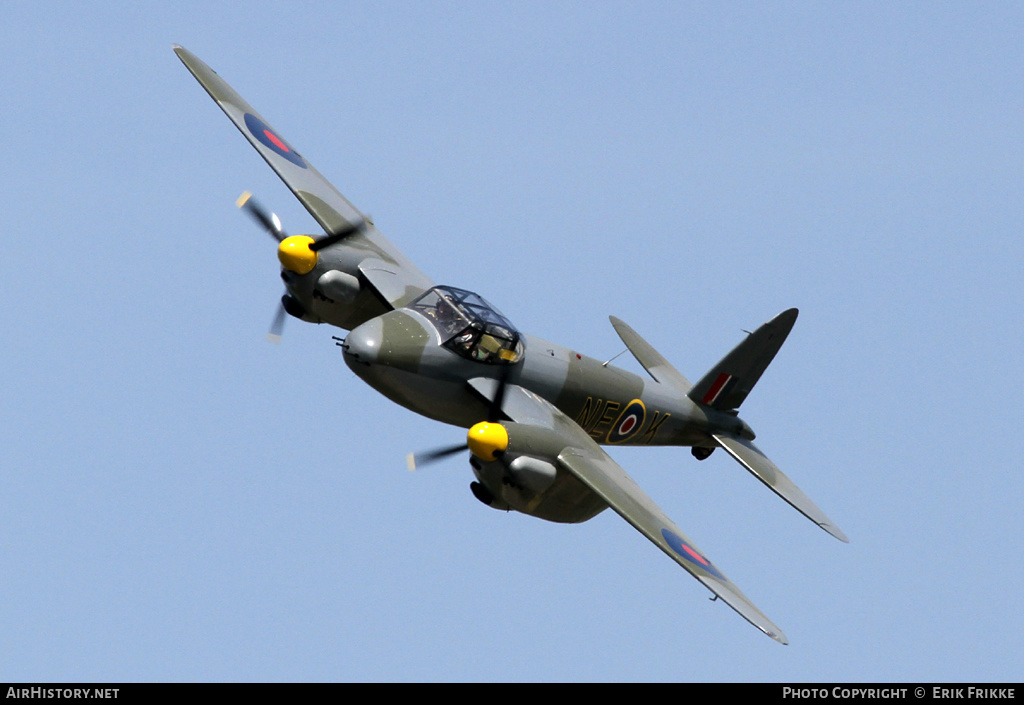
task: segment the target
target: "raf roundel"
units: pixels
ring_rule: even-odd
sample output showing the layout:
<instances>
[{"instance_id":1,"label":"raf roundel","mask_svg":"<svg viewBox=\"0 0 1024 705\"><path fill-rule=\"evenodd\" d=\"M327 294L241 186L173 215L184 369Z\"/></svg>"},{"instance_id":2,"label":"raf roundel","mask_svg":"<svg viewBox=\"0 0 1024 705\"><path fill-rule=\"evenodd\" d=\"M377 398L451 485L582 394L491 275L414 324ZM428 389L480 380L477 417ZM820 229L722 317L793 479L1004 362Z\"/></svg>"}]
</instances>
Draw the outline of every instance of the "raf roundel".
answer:
<instances>
[{"instance_id":1,"label":"raf roundel","mask_svg":"<svg viewBox=\"0 0 1024 705\"><path fill-rule=\"evenodd\" d=\"M306 163L290 146L259 118L247 112L244 116L245 125L254 138L270 150L294 164L304 169L307 168Z\"/></svg>"},{"instance_id":2,"label":"raf roundel","mask_svg":"<svg viewBox=\"0 0 1024 705\"><path fill-rule=\"evenodd\" d=\"M662 536L672 549L676 553L688 562L698 567L723 581L727 580L710 561L683 539L673 532L666 529L661 529Z\"/></svg>"},{"instance_id":3,"label":"raf roundel","mask_svg":"<svg viewBox=\"0 0 1024 705\"><path fill-rule=\"evenodd\" d=\"M625 442L637 434L643 425L646 417L646 407L640 399L635 399L626 406L608 433L606 441L610 444L617 444Z\"/></svg>"}]
</instances>

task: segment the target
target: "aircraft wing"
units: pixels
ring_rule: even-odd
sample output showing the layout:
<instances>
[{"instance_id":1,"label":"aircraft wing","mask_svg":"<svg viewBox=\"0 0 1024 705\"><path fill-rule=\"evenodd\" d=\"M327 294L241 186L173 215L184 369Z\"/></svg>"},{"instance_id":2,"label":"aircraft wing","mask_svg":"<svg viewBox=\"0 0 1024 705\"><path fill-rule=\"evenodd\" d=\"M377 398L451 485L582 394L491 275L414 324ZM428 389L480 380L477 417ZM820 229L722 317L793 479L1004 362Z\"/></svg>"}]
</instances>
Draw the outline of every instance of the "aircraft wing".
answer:
<instances>
[{"instance_id":1,"label":"aircraft wing","mask_svg":"<svg viewBox=\"0 0 1024 705\"><path fill-rule=\"evenodd\" d=\"M821 528L839 540L849 544L849 539L822 510L815 505L758 447L748 440L729 434L714 434L714 439L729 454L777 494Z\"/></svg>"},{"instance_id":2,"label":"aircraft wing","mask_svg":"<svg viewBox=\"0 0 1024 705\"><path fill-rule=\"evenodd\" d=\"M333 234L365 221L366 227L346 241L350 246L366 250L368 258L381 261L361 270L378 292L395 308L403 306L434 285L432 281L380 234L370 221L288 143L236 92L214 71L196 56L181 46L173 45L178 57L244 136L292 192L327 234Z\"/></svg>"},{"instance_id":3,"label":"aircraft wing","mask_svg":"<svg viewBox=\"0 0 1024 705\"><path fill-rule=\"evenodd\" d=\"M558 465L575 476L600 497L617 513L718 597L765 634L784 645L788 643L784 634L702 553L608 454L576 423L544 399L520 387L509 384L506 388L502 402L502 412L516 423L541 426L554 431L564 440L564 446L556 458ZM493 380L475 379L469 384L486 399L490 400L496 395L497 383Z\"/></svg>"}]
</instances>

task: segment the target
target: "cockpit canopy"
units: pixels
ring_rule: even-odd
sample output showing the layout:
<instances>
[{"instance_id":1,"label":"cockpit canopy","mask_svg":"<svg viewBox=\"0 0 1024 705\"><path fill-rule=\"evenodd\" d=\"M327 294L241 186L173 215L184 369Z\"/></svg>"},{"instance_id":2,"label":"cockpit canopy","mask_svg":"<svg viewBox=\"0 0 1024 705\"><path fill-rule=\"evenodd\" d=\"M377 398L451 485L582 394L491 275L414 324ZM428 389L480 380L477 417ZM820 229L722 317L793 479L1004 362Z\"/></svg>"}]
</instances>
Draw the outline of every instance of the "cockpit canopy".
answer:
<instances>
[{"instance_id":1,"label":"cockpit canopy","mask_svg":"<svg viewBox=\"0 0 1024 705\"><path fill-rule=\"evenodd\" d=\"M520 335L508 320L483 298L472 292L448 286L438 286L431 289L410 304L408 308L417 311L430 321L439 332L443 345L460 355L471 360L493 364L514 364L521 359L524 346Z\"/></svg>"}]
</instances>

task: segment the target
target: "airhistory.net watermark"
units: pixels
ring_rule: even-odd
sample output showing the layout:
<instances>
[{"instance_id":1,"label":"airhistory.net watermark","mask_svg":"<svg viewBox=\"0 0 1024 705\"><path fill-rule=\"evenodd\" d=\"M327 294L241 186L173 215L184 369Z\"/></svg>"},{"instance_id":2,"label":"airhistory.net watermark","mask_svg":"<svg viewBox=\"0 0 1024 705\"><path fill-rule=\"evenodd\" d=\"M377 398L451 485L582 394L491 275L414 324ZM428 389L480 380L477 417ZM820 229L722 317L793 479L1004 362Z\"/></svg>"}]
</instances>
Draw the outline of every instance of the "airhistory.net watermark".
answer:
<instances>
[{"instance_id":1,"label":"airhistory.net watermark","mask_svg":"<svg viewBox=\"0 0 1024 705\"><path fill-rule=\"evenodd\" d=\"M6 689L5 698L44 699L117 699L119 688L64 688L42 687L12 687Z\"/></svg>"}]
</instances>

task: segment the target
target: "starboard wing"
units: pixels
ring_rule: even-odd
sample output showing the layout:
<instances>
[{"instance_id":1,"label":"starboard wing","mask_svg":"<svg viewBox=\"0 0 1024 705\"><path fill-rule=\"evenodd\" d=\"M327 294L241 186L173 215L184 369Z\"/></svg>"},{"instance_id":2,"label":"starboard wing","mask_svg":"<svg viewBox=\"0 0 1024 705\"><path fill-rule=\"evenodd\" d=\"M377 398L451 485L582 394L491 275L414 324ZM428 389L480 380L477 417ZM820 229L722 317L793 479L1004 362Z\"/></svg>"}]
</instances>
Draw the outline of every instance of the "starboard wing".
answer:
<instances>
[{"instance_id":1,"label":"starboard wing","mask_svg":"<svg viewBox=\"0 0 1024 705\"><path fill-rule=\"evenodd\" d=\"M345 244L365 249L368 256L382 261L388 270L383 270L381 266L369 267L367 278L385 300L394 307L404 306L432 286L433 282L384 237L362 213L351 203L297 151L276 132L247 102L204 62L183 47L174 44L174 50L178 57L244 136L328 234L337 233L364 222L366 227L348 239Z\"/></svg>"},{"instance_id":2,"label":"starboard wing","mask_svg":"<svg viewBox=\"0 0 1024 705\"><path fill-rule=\"evenodd\" d=\"M564 447L557 456L558 466L571 473L605 501L612 509L735 611L764 633L782 644L788 643L785 636L683 533L612 458L579 426L546 400L516 385L508 384L502 400L502 412L516 423L539 425L555 431L564 439ZM497 392L497 383L493 380L470 380L470 386L486 399L492 399Z\"/></svg>"},{"instance_id":3,"label":"starboard wing","mask_svg":"<svg viewBox=\"0 0 1024 705\"><path fill-rule=\"evenodd\" d=\"M789 643L782 631L763 614L685 535L616 463L594 443L593 449L566 448L558 457L559 464L573 473L623 518L712 592L758 629L782 644Z\"/></svg>"}]
</instances>

